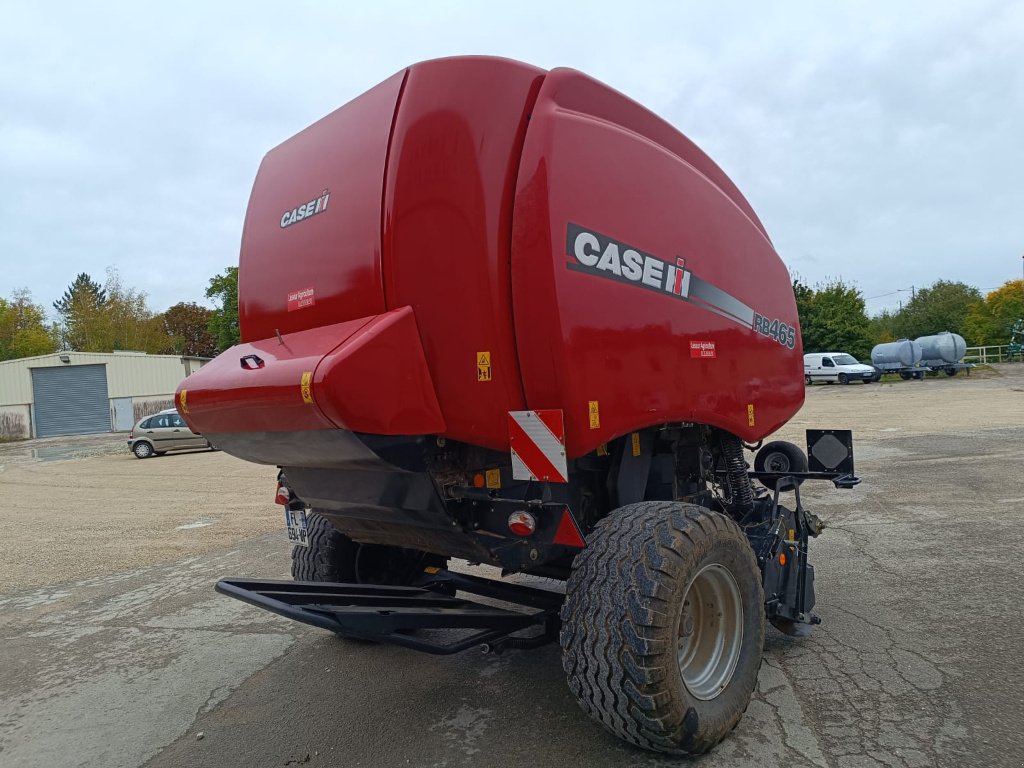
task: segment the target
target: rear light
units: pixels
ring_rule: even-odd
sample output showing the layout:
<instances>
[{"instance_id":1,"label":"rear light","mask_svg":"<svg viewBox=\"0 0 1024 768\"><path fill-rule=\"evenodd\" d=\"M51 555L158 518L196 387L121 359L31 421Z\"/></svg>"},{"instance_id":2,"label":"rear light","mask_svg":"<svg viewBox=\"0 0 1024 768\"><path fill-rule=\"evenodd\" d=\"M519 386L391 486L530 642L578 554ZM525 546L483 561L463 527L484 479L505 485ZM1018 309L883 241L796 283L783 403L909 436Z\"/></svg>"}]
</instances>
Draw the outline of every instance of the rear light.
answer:
<instances>
[{"instance_id":1,"label":"rear light","mask_svg":"<svg viewBox=\"0 0 1024 768\"><path fill-rule=\"evenodd\" d=\"M509 515L508 522L509 530L515 535L523 537L533 534L536 529L536 520L530 513L523 511L517 511Z\"/></svg>"},{"instance_id":2,"label":"rear light","mask_svg":"<svg viewBox=\"0 0 1024 768\"><path fill-rule=\"evenodd\" d=\"M291 499L291 493L288 488L278 481L275 499L275 503L281 505L287 505Z\"/></svg>"}]
</instances>

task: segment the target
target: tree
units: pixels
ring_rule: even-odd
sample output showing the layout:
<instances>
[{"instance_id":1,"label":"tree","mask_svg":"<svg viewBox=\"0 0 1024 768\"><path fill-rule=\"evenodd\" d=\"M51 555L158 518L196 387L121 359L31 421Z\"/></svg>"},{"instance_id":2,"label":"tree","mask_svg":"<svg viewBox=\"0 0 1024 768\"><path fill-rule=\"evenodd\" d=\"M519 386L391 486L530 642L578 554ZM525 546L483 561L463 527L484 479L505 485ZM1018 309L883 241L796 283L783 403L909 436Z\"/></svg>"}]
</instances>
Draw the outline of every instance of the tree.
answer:
<instances>
[{"instance_id":1,"label":"tree","mask_svg":"<svg viewBox=\"0 0 1024 768\"><path fill-rule=\"evenodd\" d=\"M79 298L86 297L95 305L102 306L106 300L106 291L86 273L80 273L70 285L61 299L52 304L58 313L63 316L70 312Z\"/></svg>"},{"instance_id":2,"label":"tree","mask_svg":"<svg viewBox=\"0 0 1024 768\"><path fill-rule=\"evenodd\" d=\"M862 359L869 357L872 341L870 324L866 314L864 300L859 290L836 279L832 279L811 289L797 280L793 285L799 313L804 351L843 351Z\"/></svg>"},{"instance_id":3,"label":"tree","mask_svg":"<svg viewBox=\"0 0 1024 768\"><path fill-rule=\"evenodd\" d=\"M164 352L168 345L168 337L161 322L147 306L146 294L123 284L116 269L108 267L106 283L100 288L86 275L79 275L61 300L54 304L64 319L61 330L63 348L87 352L111 352L115 350L130 350L154 353Z\"/></svg>"},{"instance_id":4,"label":"tree","mask_svg":"<svg viewBox=\"0 0 1024 768\"><path fill-rule=\"evenodd\" d=\"M86 350L93 344L90 335L96 318L102 311L107 301L107 292L86 273L80 273L70 285L61 298L53 304L60 318L61 347L65 349Z\"/></svg>"},{"instance_id":5,"label":"tree","mask_svg":"<svg viewBox=\"0 0 1024 768\"><path fill-rule=\"evenodd\" d=\"M978 302L970 308L965 324L965 336L972 343L978 345L989 345L1006 344L1010 337L1010 329L1016 320L1024 317L1024 279L1009 280L1001 287L987 294L983 302Z\"/></svg>"},{"instance_id":6,"label":"tree","mask_svg":"<svg viewBox=\"0 0 1024 768\"><path fill-rule=\"evenodd\" d=\"M181 302L167 309L161 317L165 331L171 339L168 350L183 355L206 357L213 357L216 353L216 340L208 328L215 312L192 302Z\"/></svg>"},{"instance_id":7,"label":"tree","mask_svg":"<svg viewBox=\"0 0 1024 768\"><path fill-rule=\"evenodd\" d=\"M213 312L209 322L209 331L216 341L217 352L225 350L239 342L238 277L238 267L227 267L223 273L211 278L205 294L207 298L214 299L219 305Z\"/></svg>"},{"instance_id":8,"label":"tree","mask_svg":"<svg viewBox=\"0 0 1024 768\"><path fill-rule=\"evenodd\" d=\"M26 289L13 291L10 300L0 299L0 360L8 360L45 354L55 351L58 347L58 341L53 327L47 329L44 308L40 305L33 303L30 292Z\"/></svg>"},{"instance_id":9,"label":"tree","mask_svg":"<svg viewBox=\"0 0 1024 768\"><path fill-rule=\"evenodd\" d=\"M93 348L85 351L110 352L117 350L129 350L157 354L165 350L167 345L167 337L162 322L148 307L146 294L133 288L124 286L116 269L110 266L107 270L107 279L104 285L106 301L96 320L93 338Z\"/></svg>"},{"instance_id":10,"label":"tree","mask_svg":"<svg viewBox=\"0 0 1024 768\"><path fill-rule=\"evenodd\" d=\"M945 331L949 331L963 335L968 315L972 306L981 303L982 297L978 289L961 282L939 280L929 287L918 290L912 299L895 315L895 331L898 337L912 339Z\"/></svg>"},{"instance_id":11,"label":"tree","mask_svg":"<svg viewBox=\"0 0 1024 768\"><path fill-rule=\"evenodd\" d=\"M880 344L894 341L898 339L896 331L897 321L897 313L887 310L882 310L880 313L869 318L870 335L874 344Z\"/></svg>"}]
</instances>

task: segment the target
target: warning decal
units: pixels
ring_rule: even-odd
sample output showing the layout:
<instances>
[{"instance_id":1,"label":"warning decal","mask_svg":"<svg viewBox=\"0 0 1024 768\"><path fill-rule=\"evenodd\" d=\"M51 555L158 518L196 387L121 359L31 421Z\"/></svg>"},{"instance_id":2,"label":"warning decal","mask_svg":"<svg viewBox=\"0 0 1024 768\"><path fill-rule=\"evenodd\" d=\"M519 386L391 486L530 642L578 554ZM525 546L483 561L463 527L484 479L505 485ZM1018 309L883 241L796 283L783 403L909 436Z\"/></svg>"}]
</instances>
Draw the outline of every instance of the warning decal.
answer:
<instances>
[{"instance_id":1,"label":"warning decal","mask_svg":"<svg viewBox=\"0 0 1024 768\"><path fill-rule=\"evenodd\" d=\"M302 373L300 385L301 396L305 404L313 404L313 399L311 393L312 371L307 371Z\"/></svg>"},{"instance_id":2,"label":"warning decal","mask_svg":"<svg viewBox=\"0 0 1024 768\"><path fill-rule=\"evenodd\" d=\"M189 414L189 411L187 403L187 389L182 389L179 394L179 410L184 414Z\"/></svg>"},{"instance_id":3,"label":"warning decal","mask_svg":"<svg viewBox=\"0 0 1024 768\"><path fill-rule=\"evenodd\" d=\"M592 429L600 429L600 424L599 405L598 401L589 401L588 409L589 421L589 428Z\"/></svg>"},{"instance_id":4,"label":"warning decal","mask_svg":"<svg viewBox=\"0 0 1024 768\"><path fill-rule=\"evenodd\" d=\"M489 350L476 353L477 380L483 382L492 381L491 366L491 358Z\"/></svg>"},{"instance_id":5,"label":"warning decal","mask_svg":"<svg viewBox=\"0 0 1024 768\"><path fill-rule=\"evenodd\" d=\"M747 409L748 422L748 426L755 427L755 415L754 404L748 404Z\"/></svg>"},{"instance_id":6,"label":"warning decal","mask_svg":"<svg viewBox=\"0 0 1024 768\"><path fill-rule=\"evenodd\" d=\"M568 483L563 414L561 410L509 411L509 429L513 479Z\"/></svg>"}]
</instances>

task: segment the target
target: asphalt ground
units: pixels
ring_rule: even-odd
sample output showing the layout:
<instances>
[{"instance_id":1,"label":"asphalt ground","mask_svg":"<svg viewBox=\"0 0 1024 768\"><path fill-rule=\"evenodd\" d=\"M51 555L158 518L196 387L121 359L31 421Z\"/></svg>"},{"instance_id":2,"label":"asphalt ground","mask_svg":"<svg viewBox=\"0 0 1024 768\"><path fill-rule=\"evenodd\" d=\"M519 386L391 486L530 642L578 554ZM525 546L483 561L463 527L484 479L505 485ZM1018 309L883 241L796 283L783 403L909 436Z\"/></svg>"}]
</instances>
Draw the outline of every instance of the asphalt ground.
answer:
<instances>
[{"instance_id":1,"label":"asphalt ground","mask_svg":"<svg viewBox=\"0 0 1024 768\"><path fill-rule=\"evenodd\" d=\"M805 484L803 501L830 526L811 546L822 623L809 638L791 639L769 628L758 690L738 729L708 756L696 759L665 758L639 751L607 734L578 708L565 684L557 647L495 655L425 656L399 648L354 643L275 617L213 593L212 584L223 575L287 577L289 546L273 528L272 471L206 451L137 462L110 436L68 451L60 441L0 446L0 484L5 488L3 570L5 588L0 601L0 762L4 766L559 766L966 766L1022 766L1024 714L1024 579L1019 562L1024 549L1024 367L1010 366L998 376L810 388L805 408L784 432L791 439L805 426L855 428L859 487L846 491ZM42 447L58 457L24 455ZM126 504L138 520L123 522ZM46 552L60 545L56 565Z\"/></svg>"}]
</instances>

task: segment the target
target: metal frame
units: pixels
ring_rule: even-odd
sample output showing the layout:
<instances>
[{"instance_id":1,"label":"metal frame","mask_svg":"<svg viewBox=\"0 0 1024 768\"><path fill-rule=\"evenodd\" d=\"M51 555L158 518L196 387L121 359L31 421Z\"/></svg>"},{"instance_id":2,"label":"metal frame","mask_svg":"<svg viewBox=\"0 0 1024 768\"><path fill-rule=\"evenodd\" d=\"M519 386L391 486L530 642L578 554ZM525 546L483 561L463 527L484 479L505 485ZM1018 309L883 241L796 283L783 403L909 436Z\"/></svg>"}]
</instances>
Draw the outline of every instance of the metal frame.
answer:
<instances>
[{"instance_id":1,"label":"metal frame","mask_svg":"<svg viewBox=\"0 0 1024 768\"><path fill-rule=\"evenodd\" d=\"M533 648L555 641L558 631L558 613L564 594L432 568L427 571L416 586L406 587L381 585L236 578L220 580L215 587L218 592L293 620L345 635L394 644L437 655L453 654L475 646L483 646L486 651L499 652L506 648ZM411 634L417 630L477 630L457 637L435 638ZM459 591L517 606L520 610L472 601L458 596ZM531 628L539 628L541 632L526 636L515 634Z\"/></svg>"}]
</instances>

